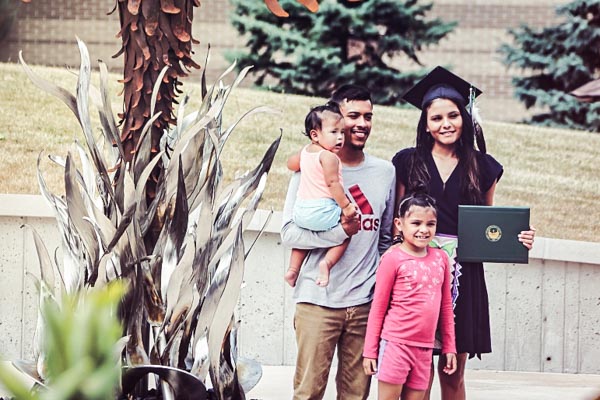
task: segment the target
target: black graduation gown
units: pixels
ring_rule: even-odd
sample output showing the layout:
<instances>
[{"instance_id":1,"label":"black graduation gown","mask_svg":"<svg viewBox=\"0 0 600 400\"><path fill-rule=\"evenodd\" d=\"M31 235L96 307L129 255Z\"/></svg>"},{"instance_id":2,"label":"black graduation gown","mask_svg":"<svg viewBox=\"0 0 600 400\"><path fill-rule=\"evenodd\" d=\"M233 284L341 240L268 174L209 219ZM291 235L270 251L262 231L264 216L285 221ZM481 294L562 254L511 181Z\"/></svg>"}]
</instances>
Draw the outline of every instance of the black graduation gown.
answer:
<instances>
[{"instance_id":1,"label":"black graduation gown","mask_svg":"<svg viewBox=\"0 0 600 400\"><path fill-rule=\"evenodd\" d=\"M461 263L462 268L459 280L459 293L454 311L455 315L456 345L458 353L469 353L470 357L491 352L491 346L488 297L482 263ZM460 172L463 166L459 163L444 185L431 154L429 153L425 161L430 177L428 193L437 200L438 212L437 233L457 235L458 223L458 204L469 204L460 197ZM491 155L476 152L480 170L480 184L484 194L502 176L503 168ZM417 149L407 148L397 153L392 160L396 170L396 179L407 187L410 161L411 156Z\"/></svg>"}]
</instances>

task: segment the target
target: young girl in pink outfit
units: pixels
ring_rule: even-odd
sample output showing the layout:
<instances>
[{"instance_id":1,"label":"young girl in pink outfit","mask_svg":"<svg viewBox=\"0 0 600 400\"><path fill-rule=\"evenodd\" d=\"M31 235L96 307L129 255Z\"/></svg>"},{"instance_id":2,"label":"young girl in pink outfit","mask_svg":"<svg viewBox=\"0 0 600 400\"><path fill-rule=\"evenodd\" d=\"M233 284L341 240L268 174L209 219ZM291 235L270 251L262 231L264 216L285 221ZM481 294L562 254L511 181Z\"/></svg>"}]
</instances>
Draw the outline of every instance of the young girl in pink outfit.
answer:
<instances>
[{"instance_id":1,"label":"young girl in pink outfit","mask_svg":"<svg viewBox=\"0 0 600 400\"><path fill-rule=\"evenodd\" d=\"M314 231L325 231L329 230L337 225L341 215L352 218L356 215L356 207L346 196L344 191L341 170L342 166L340 160L336 154L340 151L344 143L344 120L337 104L332 102L312 109L305 118L305 134L311 139L311 143L303 148L300 152L288 158L288 168L294 171L301 171L299 187L293 213L294 222L302 228ZM322 287L327 286L329 281L329 270L342 256L349 242L349 237L342 244L330 248L323 259L319 264L319 274L316 280L316 284ZM292 249L289 268L284 277L290 286L294 287L302 264L309 250L297 249Z\"/></svg>"},{"instance_id":2,"label":"young girl in pink outfit","mask_svg":"<svg viewBox=\"0 0 600 400\"><path fill-rule=\"evenodd\" d=\"M378 395L379 400L408 400L422 400L429 385L436 328L440 326L442 337L442 354L446 355L445 374L452 374L456 369L456 356L453 311L450 288L450 276L448 255L442 250L429 247L429 243L436 236L437 212L434 199L426 194L416 194L404 198L399 205L398 217L393 221L401 236L401 243L394 245L382 256L376 275L375 291L369 315L363 355L363 367L367 375L376 375L378 382Z\"/></svg>"}]
</instances>

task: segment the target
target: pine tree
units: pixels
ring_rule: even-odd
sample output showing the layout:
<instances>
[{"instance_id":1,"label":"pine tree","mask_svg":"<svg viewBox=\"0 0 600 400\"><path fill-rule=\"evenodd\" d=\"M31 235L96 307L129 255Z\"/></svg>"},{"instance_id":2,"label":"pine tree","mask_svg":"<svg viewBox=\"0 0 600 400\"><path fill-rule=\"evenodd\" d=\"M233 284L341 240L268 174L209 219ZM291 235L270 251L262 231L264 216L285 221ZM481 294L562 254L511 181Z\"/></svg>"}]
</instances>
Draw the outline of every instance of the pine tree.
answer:
<instances>
[{"instance_id":1,"label":"pine tree","mask_svg":"<svg viewBox=\"0 0 600 400\"><path fill-rule=\"evenodd\" d=\"M526 26L509 30L514 39L515 45L504 44L500 50L504 57L504 63L509 66L515 66L524 72L526 76L514 77L515 95L528 108L535 106L545 111L531 117L529 122L549 126L559 126L600 132L600 103L581 103L568 93L597 77L600 70L600 0L576 0L557 8L557 15L564 16L564 20L557 25L536 30Z\"/></svg>"},{"instance_id":2,"label":"pine tree","mask_svg":"<svg viewBox=\"0 0 600 400\"><path fill-rule=\"evenodd\" d=\"M244 50L229 53L228 58L238 60L240 66L253 65L257 85L291 93L328 97L335 88L346 83L360 84L373 89L374 101L380 104L398 104L401 96L416 80L424 75L417 54L423 48L435 44L453 30L456 24L426 17L426 13L431 10L432 4L418 4L419 0L365 0L357 3L344 0L324 0L320 2L318 12L312 13L295 0L280 0L281 6L291 15L287 18L279 18L269 12L262 2L242 0L230 0L234 7L232 18L233 26L248 39ZM410 71L402 72L392 64L401 58L403 65L410 65Z\"/></svg>"}]
</instances>

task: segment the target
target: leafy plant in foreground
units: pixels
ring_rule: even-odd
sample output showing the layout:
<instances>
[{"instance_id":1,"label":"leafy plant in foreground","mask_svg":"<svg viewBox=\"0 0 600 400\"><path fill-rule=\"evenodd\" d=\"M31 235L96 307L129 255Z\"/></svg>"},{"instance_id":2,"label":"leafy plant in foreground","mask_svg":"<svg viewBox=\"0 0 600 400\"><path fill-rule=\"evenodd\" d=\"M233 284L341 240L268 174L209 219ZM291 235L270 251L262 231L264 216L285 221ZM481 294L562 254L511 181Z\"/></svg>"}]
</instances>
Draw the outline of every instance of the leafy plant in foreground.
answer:
<instances>
[{"instance_id":1,"label":"leafy plant in foreground","mask_svg":"<svg viewBox=\"0 0 600 400\"><path fill-rule=\"evenodd\" d=\"M45 384L41 383L41 379L36 377L41 387L37 390L31 391L29 386L16 376L14 371L4 366L0 367L0 380L18 399L43 400L56 399L65 400L76 399L105 400L114 399L118 388L120 373L120 352L124 343L121 339L122 328L117 317L117 307L125 288L122 282L113 282L101 290L93 288L86 291L78 291L71 294L63 293L60 298L49 296L44 298L42 314L44 318L45 330L43 345L46 350L44 366ZM22 369L26 365L18 364Z\"/></svg>"}]
</instances>

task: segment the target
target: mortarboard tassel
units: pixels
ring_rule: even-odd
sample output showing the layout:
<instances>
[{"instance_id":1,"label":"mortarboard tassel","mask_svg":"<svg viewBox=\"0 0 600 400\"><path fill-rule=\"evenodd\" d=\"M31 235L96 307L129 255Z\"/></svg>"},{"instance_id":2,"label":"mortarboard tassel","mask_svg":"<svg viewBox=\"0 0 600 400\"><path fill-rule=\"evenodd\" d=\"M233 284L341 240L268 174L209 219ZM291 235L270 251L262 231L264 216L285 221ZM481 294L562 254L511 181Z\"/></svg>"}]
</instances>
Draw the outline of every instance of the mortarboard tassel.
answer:
<instances>
[{"instance_id":1,"label":"mortarboard tassel","mask_svg":"<svg viewBox=\"0 0 600 400\"><path fill-rule=\"evenodd\" d=\"M475 138L479 151L485 154L486 152L486 146L481 123L482 123L481 115L480 115L478 107L475 100L475 92L471 86L469 92L469 104L468 108L471 115L474 130Z\"/></svg>"}]
</instances>

